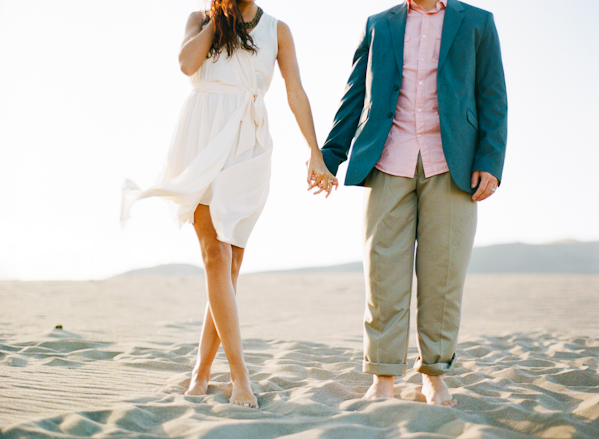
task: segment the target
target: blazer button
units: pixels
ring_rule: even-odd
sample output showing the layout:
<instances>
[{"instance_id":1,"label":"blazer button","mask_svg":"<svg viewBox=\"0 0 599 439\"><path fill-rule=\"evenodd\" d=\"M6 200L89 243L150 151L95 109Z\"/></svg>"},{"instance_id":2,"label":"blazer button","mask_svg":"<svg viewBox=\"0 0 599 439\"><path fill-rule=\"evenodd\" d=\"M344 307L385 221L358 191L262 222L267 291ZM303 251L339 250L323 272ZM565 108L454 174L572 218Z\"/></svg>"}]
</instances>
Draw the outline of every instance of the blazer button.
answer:
<instances>
[{"instance_id":1,"label":"blazer button","mask_svg":"<svg viewBox=\"0 0 599 439\"><path fill-rule=\"evenodd\" d=\"M388 118L392 118L393 117L393 113L391 112L389 112L387 116Z\"/></svg>"},{"instance_id":2,"label":"blazer button","mask_svg":"<svg viewBox=\"0 0 599 439\"><path fill-rule=\"evenodd\" d=\"M393 88L394 91L398 91L399 90L399 86L397 85L396 84Z\"/></svg>"}]
</instances>

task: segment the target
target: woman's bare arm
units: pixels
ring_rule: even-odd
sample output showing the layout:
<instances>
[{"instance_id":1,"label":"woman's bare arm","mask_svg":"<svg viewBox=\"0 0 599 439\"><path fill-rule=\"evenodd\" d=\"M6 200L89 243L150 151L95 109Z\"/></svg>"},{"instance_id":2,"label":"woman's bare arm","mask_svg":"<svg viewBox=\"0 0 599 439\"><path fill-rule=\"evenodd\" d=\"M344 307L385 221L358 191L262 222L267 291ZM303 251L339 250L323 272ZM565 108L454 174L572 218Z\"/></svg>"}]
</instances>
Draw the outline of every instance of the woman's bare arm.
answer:
<instances>
[{"instance_id":1,"label":"woman's bare arm","mask_svg":"<svg viewBox=\"0 0 599 439\"><path fill-rule=\"evenodd\" d=\"M185 37L179 55L179 60L181 69L184 74L191 76L198 71L206 59L212 45L214 29L212 21L203 27L203 23L205 15L202 11L192 13L189 18L186 26Z\"/></svg>"},{"instance_id":2,"label":"woman's bare arm","mask_svg":"<svg viewBox=\"0 0 599 439\"><path fill-rule=\"evenodd\" d=\"M329 194L333 186L338 186L337 179L329 172L324 163L321 152L318 146L314 126L312 112L308 98L302 86L293 38L289 28L284 22L278 21L278 55L277 59L286 87L289 105L297 121L299 127L310 148L311 154L308 166L308 179L309 189L319 186L318 194L324 190Z\"/></svg>"}]
</instances>

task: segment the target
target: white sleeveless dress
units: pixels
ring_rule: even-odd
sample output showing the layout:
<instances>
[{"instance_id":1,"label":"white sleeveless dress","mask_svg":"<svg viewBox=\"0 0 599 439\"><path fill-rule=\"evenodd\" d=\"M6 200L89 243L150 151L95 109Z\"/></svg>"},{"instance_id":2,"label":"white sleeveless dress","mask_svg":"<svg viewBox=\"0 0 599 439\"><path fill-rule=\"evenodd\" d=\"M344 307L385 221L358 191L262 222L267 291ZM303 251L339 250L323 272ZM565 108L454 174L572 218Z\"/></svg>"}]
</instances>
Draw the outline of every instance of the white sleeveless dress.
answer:
<instances>
[{"instance_id":1,"label":"white sleeveless dress","mask_svg":"<svg viewBox=\"0 0 599 439\"><path fill-rule=\"evenodd\" d=\"M123 223L128 219L131 205L139 199L156 196L173 201L180 227L187 222L191 223L198 204L208 205L213 223L219 240L243 248L265 205L269 189L272 145L264 99L264 95L270 86L278 52L277 19L263 13L258 25L249 33L258 49L256 54L239 49L229 58L225 50L215 62L212 58L205 61L199 71L191 77L193 91L184 104L171 143L165 168L156 185L142 192L130 179L125 182L121 219Z\"/></svg>"}]
</instances>

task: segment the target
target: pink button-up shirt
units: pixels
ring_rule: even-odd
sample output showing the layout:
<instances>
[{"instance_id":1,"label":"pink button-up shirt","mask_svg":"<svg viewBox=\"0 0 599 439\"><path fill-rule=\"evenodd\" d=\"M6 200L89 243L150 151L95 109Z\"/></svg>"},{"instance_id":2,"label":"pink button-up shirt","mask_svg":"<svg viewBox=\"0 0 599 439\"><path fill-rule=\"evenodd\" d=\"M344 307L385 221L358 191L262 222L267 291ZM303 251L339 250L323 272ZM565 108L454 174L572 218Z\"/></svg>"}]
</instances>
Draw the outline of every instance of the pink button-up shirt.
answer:
<instances>
[{"instance_id":1,"label":"pink button-up shirt","mask_svg":"<svg viewBox=\"0 0 599 439\"><path fill-rule=\"evenodd\" d=\"M393 124L376 168L391 175L413 178L415 174L419 152L420 153L426 178L449 171L443 152L438 111L437 72L443 23L447 0L438 0L435 10L427 11L412 0L407 0L409 4L404 41L403 77Z\"/></svg>"}]
</instances>

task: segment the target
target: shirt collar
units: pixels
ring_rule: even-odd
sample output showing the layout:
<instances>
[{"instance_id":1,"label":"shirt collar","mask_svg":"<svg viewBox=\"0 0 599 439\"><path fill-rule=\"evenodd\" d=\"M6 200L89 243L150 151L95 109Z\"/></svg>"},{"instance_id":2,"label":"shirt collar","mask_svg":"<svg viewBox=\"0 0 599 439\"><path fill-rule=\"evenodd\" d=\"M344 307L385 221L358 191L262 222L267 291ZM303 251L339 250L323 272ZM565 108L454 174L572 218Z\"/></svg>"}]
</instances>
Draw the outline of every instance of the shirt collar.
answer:
<instances>
[{"instance_id":1,"label":"shirt collar","mask_svg":"<svg viewBox=\"0 0 599 439\"><path fill-rule=\"evenodd\" d=\"M447 7L448 0L438 0L437 3L437 7L439 7L439 3L443 4L443 5L446 9ZM414 7L413 6L413 0L407 0L408 6L410 8ZM434 12L434 9L433 10Z\"/></svg>"}]
</instances>

